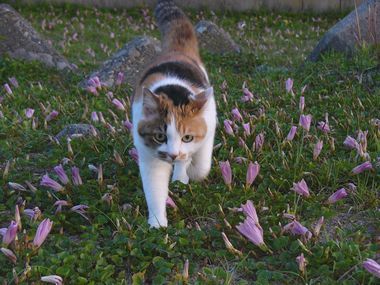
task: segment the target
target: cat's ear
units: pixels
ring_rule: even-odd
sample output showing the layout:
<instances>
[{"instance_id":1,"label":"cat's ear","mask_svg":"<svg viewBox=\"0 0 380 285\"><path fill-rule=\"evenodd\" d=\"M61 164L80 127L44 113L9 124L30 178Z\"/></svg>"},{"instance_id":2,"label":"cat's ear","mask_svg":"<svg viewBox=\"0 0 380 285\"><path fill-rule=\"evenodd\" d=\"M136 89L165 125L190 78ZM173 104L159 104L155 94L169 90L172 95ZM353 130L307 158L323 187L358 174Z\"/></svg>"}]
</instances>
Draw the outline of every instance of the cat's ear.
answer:
<instances>
[{"instance_id":1,"label":"cat's ear","mask_svg":"<svg viewBox=\"0 0 380 285\"><path fill-rule=\"evenodd\" d=\"M143 87L143 106L144 114L148 116L155 114L157 112L159 104L159 99L158 95L151 91L149 88Z\"/></svg>"},{"instance_id":2,"label":"cat's ear","mask_svg":"<svg viewBox=\"0 0 380 285\"><path fill-rule=\"evenodd\" d=\"M214 91L213 92L213 87L209 87L209 88L201 92L194 96L192 102L195 107L195 108L199 110L203 108L210 98L213 97Z\"/></svg>"}]
</instances>

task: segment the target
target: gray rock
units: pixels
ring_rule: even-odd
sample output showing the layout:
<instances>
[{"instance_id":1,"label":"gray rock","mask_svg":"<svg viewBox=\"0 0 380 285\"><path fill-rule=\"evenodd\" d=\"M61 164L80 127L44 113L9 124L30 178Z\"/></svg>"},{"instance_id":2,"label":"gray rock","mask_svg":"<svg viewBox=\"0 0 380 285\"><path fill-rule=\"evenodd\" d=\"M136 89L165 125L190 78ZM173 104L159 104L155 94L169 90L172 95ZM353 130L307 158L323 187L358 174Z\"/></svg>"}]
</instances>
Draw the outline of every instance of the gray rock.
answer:
<instances>
[{"instance_id":1,"label":"gray rock","mask_svg":"<svg viewBox=\"0 0 380 285\"><path fill-rule=\"evenodd\" d=\"M307 59L313 61L317 61L320 57L321 54L329 50L337 50L335 51L350 53L354 51L356 46L361 43L364 42L371 44L375 44L376 40L379 41L380 37L380 0L366 0L357 9L357 11L353 11L329 30L323 37Z\"/></svg>"},{"instance_id":2,"label":"gray rock","mask_svg":"<svg viewBox=\"0 0 380 285\"><path fill-rule=\"evenodd\" d=\"M60 140L67 137L71 138L76 137L91 136L95 136L99 134L98 130L92 125L88 124L72 124L65 126L63 130L58 133L55 137L58 140Z\"/></svg>"},{"instance_id":3,"label":"gray rock","mask_svg":"<svg viewBox=\"0 0 380 285\"><path fill-rule=\"evenodd\" d=\"M119 72L123 72L125 77L124 83L127 83L133 86L140 73L152 59L155 55L161 51L160 42L153 38L145 36L140 37L136 37L113 55L109 60L105 61L99 69L93 72L80 83L80 87L85 88L89 85L89 79L98 76L102 84L108 87L114 86Z\"/></svg>"},{"instance_id":4,"label":"gray rock","mask_svg":"<svg viewBox=\"0 0 380 285\"><path fill-rule=\"evenodd\" d=\"M60 70L66 69L71 70L76 69L76 66L71 64L62 56L40 35L36 32L27 20L26 20L10 6L6 4L0 4L0 56L7 55L14 58L28 60L36 60L41 62L50 67L54 67Z\"/></svg>"},{"instance_id":5,"label":"gray rock","mask_svg":"<svg viewBox=\"0 0 380 285\"><path fill-rule=\"evenodd\" d=\"M211 52L216 54L235 53L239 53L241 49L232 39L230 35L225 31L221 28L220 28L215 24L209 21L201 21L195 26L195 30L199 41L200 47L205 49Z\"/></svg>"}]
</instances>

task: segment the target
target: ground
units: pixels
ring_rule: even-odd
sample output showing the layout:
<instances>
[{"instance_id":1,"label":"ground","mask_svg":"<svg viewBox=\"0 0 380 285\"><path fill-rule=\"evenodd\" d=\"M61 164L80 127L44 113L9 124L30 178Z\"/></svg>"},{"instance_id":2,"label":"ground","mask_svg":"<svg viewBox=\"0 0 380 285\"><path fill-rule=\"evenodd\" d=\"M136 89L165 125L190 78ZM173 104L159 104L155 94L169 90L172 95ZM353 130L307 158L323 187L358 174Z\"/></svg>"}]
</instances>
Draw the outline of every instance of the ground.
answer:
<instances>
[{"instance_id":1,"label":"ground","mask_svg":"<svg viewBox=\"0 0 380 285\"><path fill-rule=\"evenodd\" d=\"M130 134L121 122L129 115L130 88L124 85L108 90L100 90L98 96L76 88L81 79L130 39L142 33L159 37L149 9L108 10L67 6L23 6L15 8L65 56L79 67L78 74L60 73L38 64L6 59L0 60L0 82L3 86L13 76L19 81L19 87L11 86L14 94L8 94L2 88L0 108L4 116L0 121L0 227L7 227L14 217L15 205L25 201L26 210L38 206L43 215L35 222L22 215L22 231L18 233L18 241L10 247L19 259L15 265L0 254L0 282L16 285L16 279L25 284L38 284L41 276L54 274L62 277L65 284L184 284L355 284L377 284L378 280L363 269L362 262L367 258L378 259L379 219L380 135L378 123L380 106L380 81L377 50L363 45L355 55L327 54L318 63L304 63L305 58L326 30L345 15L274 14L269 12L235 13L188 12L194 22L203 19L212 20L229 32L243 48L243 53L220 56L201 51L216 92L220 125L217 131L212 171L206 181L187 185L176 183L170 185L171 196L179 209L168 208L169 228L157 230L149 229L146 220L147 212L136 163L128 153L133 147ZM253 200L264 232L264 240L270 251L264 251L239 234L235 227L244 219L243 213L232 210L248 200ZM93 123L101 134L95 138L73 138L70 149L66 141L57 142L52 138L67 125L73 123L91 123L92 111L101 111L109 124ZM59 192L40 185L44 173L59 182L53 168L62 162L68 175L72 166L78 167L84 184L77 186L69 184ZM351 170L365 160L342 144L347 135L357 138L358 130L368 130L367 149L373 169L354 175ZM281 231L288 222L283 213L291 213L311 231L319 218L324 215L325 223L319 236L314 235L310 240ZM300 116L299 99L304 86L305 107L303 113L312 115L310 131L304 131L300 125L293 141L286 143L285 138L292 125L298 125ZM44 217L53 220L53 229L39 250L28 247L40 222ZM237 121L234 136L227 134L223 126L224 119L232 119L231 110L236 106L243 115L243 121L250 124L252 135L243 135L242 122ZM237 156L261 164L260 174L250 187L245 187L247 162L236 163ZM231 188L225 185L218 162L230 160L233 178ZM310 190L310 198L302 197L291 190L293 183L305 179ZM349 195L332 205L325 202L332 193L344 186ZM117 98L125 101L126 111L117 110L105 93L110 91ZM262 132L265 137L262 151L255 151L253 145L256 135ZM324 121L326 112L329 116L330 133L323 133L317 126L317 122ZM254 94L253 101L241 102L243 83ZM57 199L69 201L70 205L57 214L53 205ZM89 205L85 218L69 208L80 204ZM296 259L302 252L307 260L306 271L300 272ZM223 231L242 256L227 249L222 237ZM325 143L318 158L313 159L313 149L318 139ZM23 112L27 108L34 108L35 128ZM54 109L60 113L54 120L44 123L47 114ZM103 168L103 180L89 168L88 164ZM28 191L13 190L7 182L21 183ZM285 90L285 80L294 79L293 94ZM187 258L189 262L189 277L182 273ZM25 184L26 179L38 189L33 193ZM349 190L348 183L355 183L357 190ZM248 147L241 147L240 136Z\"/></svg>"}]
</instances>

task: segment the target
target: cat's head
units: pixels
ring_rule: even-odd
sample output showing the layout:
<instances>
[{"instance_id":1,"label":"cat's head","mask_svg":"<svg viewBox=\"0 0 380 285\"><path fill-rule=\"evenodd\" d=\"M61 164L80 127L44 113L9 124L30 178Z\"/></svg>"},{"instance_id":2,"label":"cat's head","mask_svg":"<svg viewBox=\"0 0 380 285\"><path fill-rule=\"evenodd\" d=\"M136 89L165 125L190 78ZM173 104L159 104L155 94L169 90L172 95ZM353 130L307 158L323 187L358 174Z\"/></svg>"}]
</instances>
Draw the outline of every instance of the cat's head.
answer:
<instances>
[{"instance_id":1,"label":"cat's head","mask_svg":"<svg viewBox=\"0 0 380 285\"><path fill-rule=\"evenodd\" d=\"M213 88L211 87L196 95L170 97L166 94L173 94L173 92L160 92L160 89L153 92L147 88L143 88L143 115L138 125L138 134L142 137L144 144L154 152L155 156L168 162L172 162L186 159L199 148L207 134L207 125L204 114L208 102L213 95Z\"/></svg>"}]
</instances>

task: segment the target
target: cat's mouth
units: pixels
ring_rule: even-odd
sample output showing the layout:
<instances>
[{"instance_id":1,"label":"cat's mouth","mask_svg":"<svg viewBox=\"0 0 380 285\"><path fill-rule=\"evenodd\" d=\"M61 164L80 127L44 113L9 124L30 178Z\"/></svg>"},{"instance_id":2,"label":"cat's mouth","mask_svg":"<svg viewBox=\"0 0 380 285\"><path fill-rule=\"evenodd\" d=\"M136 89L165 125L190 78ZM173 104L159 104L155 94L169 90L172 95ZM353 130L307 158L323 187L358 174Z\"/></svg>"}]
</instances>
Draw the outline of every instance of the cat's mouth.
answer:
<instances>
[{"instance_id":1,"label":"cat's mouth","mask_svg":"<svg viewBox=\"0 0 380 285\"><path fill-rule=\"evenodd\" d=\"M159 151L158 154L159 159L163 160L167 162L172 163L179 161L185 160L187 159L187 155L183 153L179 153L178 155L171 155L166 152Z\"/></svg>"}]
</instances>

